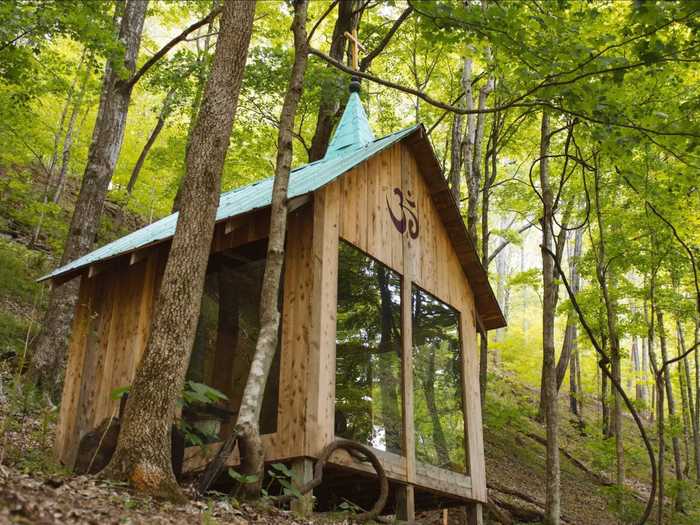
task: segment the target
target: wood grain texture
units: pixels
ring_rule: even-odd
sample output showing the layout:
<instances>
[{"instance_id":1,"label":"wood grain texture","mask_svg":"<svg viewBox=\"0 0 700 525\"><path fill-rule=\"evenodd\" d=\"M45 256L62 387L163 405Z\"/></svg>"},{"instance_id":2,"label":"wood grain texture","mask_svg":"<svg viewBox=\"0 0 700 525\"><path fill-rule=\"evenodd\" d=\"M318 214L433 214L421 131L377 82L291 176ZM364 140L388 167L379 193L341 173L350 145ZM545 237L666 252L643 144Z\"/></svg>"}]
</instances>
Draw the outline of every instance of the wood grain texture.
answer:
<instances>
[{"instance_id":1,"label":"wood grain texture","mask_svg":"<svg viewBox=\"0 0 700 525\"><path fill-rule=\"evenodd\" d=\"M308 369L305 431L307 435L305 454L309 456L316 456L334 438L335 378L335 355L339 234L338 230L340 185L336 181L317 192L314 197L313 214L312 274L311 319L311 333L308 354L309 365Z\"/></svg>"},{"instance_id":2,"label":"wood grain texture","mask_svg":"<svg viewBox=\"0 0 700 525\"><path fill-rule=\"evenodd\" d=\"M305 450L307 435L305 431L308 388L308 376L310 336L312 311L313 264L312 255L313 229L314 218L311 208L305 207L289 215L288 222L288 240L285 261L281 356L278 416L278 429L280 448L284 457L302 456Z\"/></svg>"},{"instance_id":3,"label":"wood grain texture","mask_svg":"<svg viewBox=\"0 0 700 525\"><path fill-rule=\"evenodd\" d=\"M449 205L433 193L442 187L427 177L412 148L404 144L397 144L366 162L367 170L355 168L335 182L339 187L339 232L342 237L403 276L402 308L403 346L404 448L409 452L404 459L406 478L419 486L481 501L486 497L485 470L483 452L483 436L478 381L478 350L476 344L476 325L474 291L465 273L464 264L440 207ZM413 422L408 416L412 411L412 396L411 283L415 283L459 312L463 359L463 398L468 469L470 473L468 484L460 478L453 491L449 489L450 479L460 475L445 471L439 476L433 472L418 479L413 433ZM405 197L415 200L420 232L414 240L407 232L402 235L392 222L388 206L399 214L398 201L393 192L398 187ZM358 206L366 208L366 214L358 214L355 210ZM436 485L427 485L429 477Z\"/></svg>"}]
</instances>

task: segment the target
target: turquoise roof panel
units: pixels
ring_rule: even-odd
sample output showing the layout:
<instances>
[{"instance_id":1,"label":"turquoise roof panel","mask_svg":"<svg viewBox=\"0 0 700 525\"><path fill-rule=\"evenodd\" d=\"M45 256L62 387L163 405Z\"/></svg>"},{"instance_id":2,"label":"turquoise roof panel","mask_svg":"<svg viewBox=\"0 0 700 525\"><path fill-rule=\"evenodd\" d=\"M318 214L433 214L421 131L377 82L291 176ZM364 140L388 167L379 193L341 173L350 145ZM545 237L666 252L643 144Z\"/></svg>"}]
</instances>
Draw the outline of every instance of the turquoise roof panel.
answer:
<instances>
[{"instance_id":1,"label":"turquoise roof panel","mask_svg":"<svg viewBox=\"0 0 700 525\"><path fill-rule=\"evenodd\" d=\"M352 92L349 97L343 114L330 142L324 157L326 159L342 155L349 149L355 149L363 147L374 140L374 136L369 124L368 120L359 96L357 92Z\"/></svg>"},{"instance_id":2,"label":"turquoise roof panel","mask_svg":"<svg viewBox=\"0 0 700 525\"><path fill-rule=\"evenodd\" d=\"M421 126L416 125L375 140L370 129L358 124L357 128L352 128L348 133L361 142L353 144L340 136L345 136L343 120L348 112L360 111L364 115L358 96L353 92L328 151L330 153L334 144L343 145L319 161L307 164L292 170L288 190L288 199L310 193L322 187L366 160L409 135ZM98 262L131 252L140 248L166 240L174 235L179 214L175 213L101 247L67 264L40 278L39 281L53 278ZM272 177L221 194L216 216L217 222L237 216L270 205L273 179Z\"/></svg>"}]
</instances>

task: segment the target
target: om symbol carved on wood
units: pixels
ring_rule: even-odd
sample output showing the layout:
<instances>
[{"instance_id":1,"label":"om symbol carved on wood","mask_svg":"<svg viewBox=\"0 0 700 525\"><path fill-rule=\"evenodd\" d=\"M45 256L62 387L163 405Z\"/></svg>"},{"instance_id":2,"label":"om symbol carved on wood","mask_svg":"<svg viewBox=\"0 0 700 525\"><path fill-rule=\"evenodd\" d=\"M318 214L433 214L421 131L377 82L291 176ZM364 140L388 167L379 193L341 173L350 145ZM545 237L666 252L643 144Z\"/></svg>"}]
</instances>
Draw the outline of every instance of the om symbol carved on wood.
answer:
<instances>
[{"instance_id":1,"label":"om symbol carved on wood","mask_svg":"<svg viewBox=\"0 0 700 525\"><path fill-rule=\"evenodd\" d=\"M419 222L416 214L417 210L416 203L412 198L411 192L407 190L405 198L402 190L398 187L393 189L393 194L397 196L398 206L400 209L400 218L395 214L389 201L389 196L386 197L387 207L392 220L397 230L402 234L407 231L409 235L412 239L417 239L419 232ZM408 212L409 217L406 216Z\"/></svg>"}]
</instances>

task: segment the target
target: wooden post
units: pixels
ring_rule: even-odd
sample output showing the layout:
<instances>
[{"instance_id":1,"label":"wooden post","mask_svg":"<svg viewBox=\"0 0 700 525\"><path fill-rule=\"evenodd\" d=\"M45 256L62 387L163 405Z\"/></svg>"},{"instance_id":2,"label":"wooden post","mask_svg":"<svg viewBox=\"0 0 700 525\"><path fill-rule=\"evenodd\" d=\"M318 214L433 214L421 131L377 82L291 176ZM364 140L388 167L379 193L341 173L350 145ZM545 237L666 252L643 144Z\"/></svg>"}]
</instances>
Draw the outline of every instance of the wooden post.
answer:
<instances>
[{"instance_id":1,"label":"wooden post","mask_svg":"<svg viewBox=\"0 0 700 525\"><path fill-rule=\"evenodd\" d=\"M294 459L291 464L295 485L299 487L309 482L313 479L313 460L306 458ZM297 498L293 499L290 505L292 511L302 516L308 516L313 512L314 502L313 490Z\"/></svg>"},{"instance_id":2,"label":"wooden post","mask_svg":"<svg viewBox=\"0 0 700 525\"><path fill-rule=\"evenodd\" d=\"M410 485L402 485L395 488L396 514L397 519L402 521L413 522L415 519L415 510L414 487Z\"/></svg>"},{"instance_id":3,"label":"wooden post","mask_svg":"<svg viewBox=\"0 0 700 525\"><path fill-rule=\"evenodd\" d=\"M467 516L467 525L484 525L483 518L482 507L481 503L476 503L471 503L466 506Z\"/></svg>"},{"instance_id":4,"label":"wooden post","mask_svg":"<svg viewBox=\"0 0 700 525\"><path fill-rule=\"evenodd\" d=\"M326 445L334 439L335 375L335 355L339 233L338 229L339 205L339 183L335 182L316 192L314 196L313 213L313 232L310 277L312 281L311 296L309 344L301 349L307 353L309 362L307 381L307 393L305 417L305 456L316 457Z\"/></svg>"},{"instance_id":5,"label":"wooden post","mask_svg":"<svg viewBox=\"0 0 700 525\"><path fill-rule=\"evenodd\" d=\"M358 70L359 65L358 62L358 48L365 52L367 52L360 42L357 36L357 29L353 29L352 33L345 31L344 36L353 42L351 54L352 62L351 66L353 70Z\"/></svg>"}]
</instances>

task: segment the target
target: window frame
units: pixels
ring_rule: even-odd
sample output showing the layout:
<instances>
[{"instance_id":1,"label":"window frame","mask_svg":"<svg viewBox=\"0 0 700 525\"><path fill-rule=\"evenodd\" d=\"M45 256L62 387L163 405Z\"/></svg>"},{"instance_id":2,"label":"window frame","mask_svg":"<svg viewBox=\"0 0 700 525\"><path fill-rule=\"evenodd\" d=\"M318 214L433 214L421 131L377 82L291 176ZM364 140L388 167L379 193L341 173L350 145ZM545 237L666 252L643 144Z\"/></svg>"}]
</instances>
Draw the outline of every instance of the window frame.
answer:
<instances>
[{"instance_id":1,"label":"window frame","mask_svg":"<svg viewBox=\"0 0 700 525\"><path fill-rule=\"evenodd\" d=\"M338 277L340 273L340 244L345 243L369 258L389 269L401 278L401 325L400 329L401 353L401 377L402 453L399 454L370 447L382 457L393 459L404 464L406 478L412 478L416 480L431 471L438 470L445 471L458 475L470 476L471 466L469 444L469 429L467 409L467 396L468 388L465 371L466 366L464 332L462 324L465 318L465 313L451 303L425 288L412 279L408 279L405 274L361 248L355 243L338 234L338 248L335 252ZM464 452L464 471L454 471L435 466L416 459L415 428L415 414L413 394L413 376L407 386L406 369L413 371L413 331L412 304L406 309L403 304L406 297L407 286L409 291L408 296L412 302L414 287L422 291L447 306L457 314L457 325L459 345L460 371L460 379L462 391L462 402L463 434L461 440ZM408 347L409 352L406 351L405 316L407 312L410 316L411 336ZM333 351L333 370L335 375L336 367L336 347ZM333 383L333 407L335 407L336 387L334 378ZM335 310L336 328L338 300L336 292ZM410 464L414 465L415 471L411 473L407 472ZM331 428L335 429L335 410L333 409L333 420ZM337 293L338 278L335 283ZM333 431L333 439L338 438ZM409 441L413 445L409 451Z\"/></svg>"}]
</instances>

